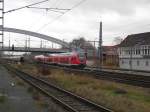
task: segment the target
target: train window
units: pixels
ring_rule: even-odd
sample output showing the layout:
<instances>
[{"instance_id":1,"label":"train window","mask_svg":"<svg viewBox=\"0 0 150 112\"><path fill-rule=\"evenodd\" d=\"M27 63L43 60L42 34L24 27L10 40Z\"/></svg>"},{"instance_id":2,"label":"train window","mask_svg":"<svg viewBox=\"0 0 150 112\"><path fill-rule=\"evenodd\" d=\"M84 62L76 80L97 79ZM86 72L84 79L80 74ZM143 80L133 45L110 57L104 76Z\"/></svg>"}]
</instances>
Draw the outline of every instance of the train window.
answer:
<instances>
[{"instance_id":1,"label":"train window","mask_svg":"<svg viewBox=\"0 0 150 112\"><path fill-rule=\"evenodd\" d=\"M79 53L79 58L85 58L85 54L83 53Z\"/></svg>"}]
</instances>

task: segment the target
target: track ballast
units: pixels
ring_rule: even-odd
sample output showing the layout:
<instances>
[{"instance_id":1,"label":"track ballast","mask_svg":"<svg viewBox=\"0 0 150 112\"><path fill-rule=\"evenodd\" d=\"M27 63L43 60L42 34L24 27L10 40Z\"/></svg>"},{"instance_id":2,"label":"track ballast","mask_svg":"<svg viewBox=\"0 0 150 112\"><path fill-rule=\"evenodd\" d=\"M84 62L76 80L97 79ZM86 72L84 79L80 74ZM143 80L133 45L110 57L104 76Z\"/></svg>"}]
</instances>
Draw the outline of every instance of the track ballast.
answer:
<instances>
[{"instance_id":1,"label":"track ballast","mask_svg":"<svg viewBox=\"0 0 150 112\"><path fill-rule=\"evenodd\" d=\"M46 63L38 63L38 65L46 67L51 67L60 69L60 68L65 70L68 71L75 72L86 73L90 76L101 79L112 81L116 82L123 83L127 84L141 87L150 88L150 76L141 75L137 75L135 74L136 72L133 74L134 71L130 73L128 72L122 71L124 72L114 72L113 70L111 71L96 69L91 68L79 69L70 68L66 67L53 65Z\"/></svg>"},{"instance_id":2,"label":"track ballast","mask_svg":"<svg viewBox=\"0 0 150 112\"><path fill-rule=\"evenodd\" d=\"M102 106L96 104L79 96L75 95L74 94L63 89L56 86L45 81L41 79L30 75L15 68L8 65L5 65L5 67L9 70L13 72L22 79L29 83L30 84L35 87L43 93L50 97L55 101L66 109L71 112L113 112L113 111L106 108Z\"/></svg>"}]
</instances>

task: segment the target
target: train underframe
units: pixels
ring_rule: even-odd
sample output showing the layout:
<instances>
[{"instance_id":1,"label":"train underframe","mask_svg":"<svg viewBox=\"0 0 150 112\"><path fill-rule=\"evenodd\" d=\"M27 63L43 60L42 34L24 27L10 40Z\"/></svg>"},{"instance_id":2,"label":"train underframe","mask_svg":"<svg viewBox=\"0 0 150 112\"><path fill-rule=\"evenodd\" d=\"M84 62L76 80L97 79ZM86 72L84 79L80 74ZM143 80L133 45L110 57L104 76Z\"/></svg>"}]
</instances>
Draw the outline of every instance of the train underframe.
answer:
<instances>
[{"instance_id":1,"label":"train underframe","mask_svg":"<svg viewBox=\"0 0 150 112\"><path fill-rule=\"evenodd\" d=\"M78 69L83 69L87 66L84 64L70 64L58 63L44 62L38 61L38 63L40 63L52 65L64 67L66 67Z\"/></svg>"}]
</instances>

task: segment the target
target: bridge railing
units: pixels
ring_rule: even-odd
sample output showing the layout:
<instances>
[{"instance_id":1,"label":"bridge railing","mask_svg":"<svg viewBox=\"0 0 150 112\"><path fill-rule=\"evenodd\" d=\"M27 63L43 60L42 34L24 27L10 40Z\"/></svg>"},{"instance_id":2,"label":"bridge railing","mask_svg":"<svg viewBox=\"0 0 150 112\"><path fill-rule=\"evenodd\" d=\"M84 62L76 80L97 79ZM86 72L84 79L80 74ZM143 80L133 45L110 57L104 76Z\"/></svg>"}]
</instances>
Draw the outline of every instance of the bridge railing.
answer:
<instances>
[{"instance_id":1,"label":"bridge railing","mask_svg":"<svg viewBox=\"0 0 150 112\"><path fill-rule=\"evenodd\" d=\"M36 48L22 47L15 47L11 46L13 47L6 47L0 48L0 51L10 51L23 52L42 52L53 53L57 52L55 53L60 52L68 52L68 49L58 49L44 48Z\"/></svg>"}]
</instances>

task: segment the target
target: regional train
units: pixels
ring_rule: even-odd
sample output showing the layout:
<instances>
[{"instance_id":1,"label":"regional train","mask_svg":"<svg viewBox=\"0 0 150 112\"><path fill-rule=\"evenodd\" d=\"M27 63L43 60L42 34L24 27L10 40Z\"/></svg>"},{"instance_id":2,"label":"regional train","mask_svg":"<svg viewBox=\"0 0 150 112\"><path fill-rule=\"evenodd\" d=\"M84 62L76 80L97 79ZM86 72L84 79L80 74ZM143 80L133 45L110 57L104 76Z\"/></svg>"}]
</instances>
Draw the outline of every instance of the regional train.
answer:
<instances>
[{"instance_id":1,"label":"regional train","mask_svg":"<svg viewBox=\"0 0 150 112\"><path fill-rule=\"evenodd\" d=\"M83 52L69 52L67 53L59 53L55 54L39 55L35 56L34 59L36 62L40 62L49 64L53 64L57 65L56 64L58 65L71 67L78 68L84 68L86 65L86 54Z\"/></svg>"}]
</instances>

